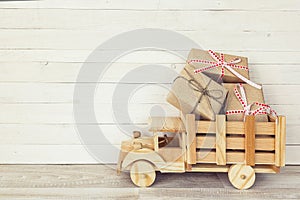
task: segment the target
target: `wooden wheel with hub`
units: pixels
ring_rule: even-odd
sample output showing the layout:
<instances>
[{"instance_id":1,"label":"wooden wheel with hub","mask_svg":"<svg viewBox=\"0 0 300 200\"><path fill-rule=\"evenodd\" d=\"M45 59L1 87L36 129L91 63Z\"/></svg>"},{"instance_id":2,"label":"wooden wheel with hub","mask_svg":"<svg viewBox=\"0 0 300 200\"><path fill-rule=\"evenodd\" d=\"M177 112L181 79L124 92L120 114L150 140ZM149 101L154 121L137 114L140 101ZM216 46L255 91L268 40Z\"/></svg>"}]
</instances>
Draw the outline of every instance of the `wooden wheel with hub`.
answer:
<instances>
[{"instance_id":1,"label":"wooden wheel with hub","mask_svg":"<svg viewBox=\"0 0 300 200\"><path fill-rule=\"evenodd\" d=\"M140 160L142 161L137 161L132 164L130 172L130 176L133 183L137 186L142 187L146 187L151 186L154 182L156 177L156 173L154 168L152 164L150 162L144 161Z\"/></svg>"},{"instance_id":2,"label":"wooden wheel with hub","mask_svg":"<svg viewBox=\"0 0 300 200\"><path fill-rule=\"evenodd\" d=\"M250 166L249 166L242 164L237 164L231 166L228 172L228 176L231 183L234 187L241 190L250 188L254 183L255 181L255 173L254 169Z\"/></svg>"}]
</instances>

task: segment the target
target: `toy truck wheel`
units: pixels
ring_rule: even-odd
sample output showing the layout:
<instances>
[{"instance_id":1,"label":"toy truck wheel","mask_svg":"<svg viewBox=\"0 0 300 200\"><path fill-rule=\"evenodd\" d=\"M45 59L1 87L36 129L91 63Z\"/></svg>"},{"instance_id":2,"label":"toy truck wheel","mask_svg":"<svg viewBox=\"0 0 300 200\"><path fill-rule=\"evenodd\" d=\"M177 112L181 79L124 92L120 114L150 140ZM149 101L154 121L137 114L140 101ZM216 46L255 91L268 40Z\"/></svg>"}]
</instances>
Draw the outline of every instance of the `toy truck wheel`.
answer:
<instances>
[{"instance_id":1,"label":"toy truck wheel","mask_svg":"<svg viewBox=\"0 0 300 200\"><path fill-rule=\"evenodd\" d=\"M242 164L237 164L231 166L228 172L228 176L231 183L234 187L241 190L250 188L254 183L255 181L255 173L254 169L250 166L249 166Z\"/></svg>"},{"instance_id":2,"label":"toy truck wheel","mask_svg":"<svg viewBox=\"0 0 300 200\"><path fill-rule=\"evenodd\" d=\"M150 162L144 161L140 160L142 161L137 161L132 164L130 172L130 176L133 183L137 186L142 187L146 187L151 186L154 182L156 177L156 173L154 167Z\"/></svg>"}]
</instances>

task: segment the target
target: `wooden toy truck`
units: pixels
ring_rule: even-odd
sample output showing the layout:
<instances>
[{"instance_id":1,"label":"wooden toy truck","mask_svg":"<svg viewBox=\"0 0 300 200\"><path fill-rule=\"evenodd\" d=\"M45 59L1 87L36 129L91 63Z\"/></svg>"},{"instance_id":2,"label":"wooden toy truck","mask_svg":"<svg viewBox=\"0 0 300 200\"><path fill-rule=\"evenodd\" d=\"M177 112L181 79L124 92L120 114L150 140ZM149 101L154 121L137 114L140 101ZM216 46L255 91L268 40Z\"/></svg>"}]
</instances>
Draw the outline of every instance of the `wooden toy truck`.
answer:
<instances>
[{"instance_id":1,"label":"wooden toy truck","mask_svg":"<svg viewBox=\"0 0 300 200\"><path fill-rule=\"evenodd\" d=\"M178 117L156 117L150 119L150 130L154 133L152 137L141 137L137 133L134 139L122 142L118 165L118 172L129 170L131 179L134 184L141 187L147 187L154 183L157 171L164 173L205 172L227 172L229 179L233 186L239 189L246 189L251 187L255 181L255 173L278 173L281 167L285 165L285 139L286 133L285 128L286 118L280 115L275 122L255 122L254 116L246 116L245 121L226 121L226 115L216 115L216 121L195 120L195 115L189 113L183 121ZM172 136L160 136L159 133L176 133Z\"/></svg>"}]
</instances>

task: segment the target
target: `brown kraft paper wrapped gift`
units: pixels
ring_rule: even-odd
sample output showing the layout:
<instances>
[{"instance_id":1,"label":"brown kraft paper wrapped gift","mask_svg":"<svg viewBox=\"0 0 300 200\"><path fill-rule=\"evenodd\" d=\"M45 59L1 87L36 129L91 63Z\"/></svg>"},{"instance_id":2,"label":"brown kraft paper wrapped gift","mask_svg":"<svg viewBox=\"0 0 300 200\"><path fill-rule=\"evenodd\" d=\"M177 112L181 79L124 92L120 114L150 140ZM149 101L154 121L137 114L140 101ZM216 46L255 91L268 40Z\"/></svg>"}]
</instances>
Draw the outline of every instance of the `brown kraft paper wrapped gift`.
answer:
<instances>
[{"instance_id":1,"label":"brown kraft paper wrapped gift","mask_svg":"<svg viewBox=\"0 0 300 200\"><path fill-rule=\"evenodd\" d=\"M186 64L185 68L181 71L180 75L174 81L172 86L172 90L167 97L167 101L172 105L179 109L184 114L193 113L199 116L203 119L211 120L215 120L215 115L219 113L222 107L227 95L227 90L221 85L217 83L205 75L200 73L201 74L194 74L194 67L190 65Z\"/></svg>"},{"instance_id":2,"label":"brown kraft paper wrapped gift","mask_svg":"<svg viewBox=\"0 0 300 200\"><path fill-rule=\"evenodd\" d=\"M240 87L239 89L238 84L235 84L223 83L223 85L227 90L228 88L228 95L227 100L225 106L225 110L226 112L232 110L243 110L243 107L241 103L236 96L234 90L235 87L237 87L239 93L241 94ZM263 91L260 89L255 88L250 85L246 84L242 84L242 85L244 89L247 101L248 106L249 105L255 102L264 103ZM238 113L233 114L227 114L227 121L243 121L244 119L244 113ZM269 121L268 120L268 116L265 114L260 114L255 116L256 121L265 122ZM251 111L252 111L258 108L260 106L254 105L251 106Z\"/></svg>"},{"instance_id":3,"label":"brown kraft paper wrapped gift","mask_svg":"<svg viewBox=\"0 0 300 200\"><path fill-rule=\"evenodd\" d=\"M189 54L187 62L194 66L197 69L205 68L206 67L214 65L211 63L204 63L198 61L200 60L209 61L214 63L218 62L210 55L209 51L202 50L198 49L192 49ZM244 66L248 68L248 59L245 57L238 56L226 54L224 54L223 53L225 62L229 62L240 58L240 62L239 62L234 65L239 66ZM214 80L219 82L219 78L222 74L222 70L221 66L219 66L209 69L208 69L202 72L203 73L207 75ZM227 69L225 67L224 77L223 75L222 81L225 83L232 83L245 82L233 74ZM232 67L232 69L239 73L239 74L247 79L249 79L249 73L248 69L243 69L237 68ZM215 52L218 57L220 57L219 53Z\"/></svg>"}]
</instances>

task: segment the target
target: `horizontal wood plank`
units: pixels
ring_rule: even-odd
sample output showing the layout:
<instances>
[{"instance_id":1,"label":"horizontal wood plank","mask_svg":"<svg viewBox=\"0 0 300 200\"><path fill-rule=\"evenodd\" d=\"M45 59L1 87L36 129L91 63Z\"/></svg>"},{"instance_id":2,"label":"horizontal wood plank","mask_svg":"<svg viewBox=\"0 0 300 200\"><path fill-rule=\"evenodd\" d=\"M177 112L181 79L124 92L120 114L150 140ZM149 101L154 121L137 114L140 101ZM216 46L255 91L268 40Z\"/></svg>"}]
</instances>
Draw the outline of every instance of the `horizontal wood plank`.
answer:
<instances>
[{"instance_id":1,"label":"horizontal wood plank","mask_svg":"<svg viewBox=\"0 0 300 200\"><path fill-rule=\"evenodd\" d=\"M231 165L220 166L213 164L195 164L197 165L193 165L192 169L189 171L194 172L228 172ZM271 165L259 165L254 167L255 173L278 173L280 170L280 168L277 168Z\"/></svg>"},{"instance_id":2,"label":"horizontal wood plank","mask_svg":"<svg viewBox=\"0 0 300 200\"><path fill-rule=\"evenodd\" d=\"M266 138L259 138L259 137L255 139L255 149L258 150L272 151L276 149L274 147L275 141L276 140L272 137ZM230 137L226 137L226 149L230 149L243 150L245 149L245 139L244 137L240 137L228 136ZM197 148L215 148L215 137L213 136L197 136Z\"/></svg>"},{"instance_id":3,"label":"horizontal wood plank","mask_svg":"<svg viewBox=\"0 0 300 200\"><path fill-rule=\"evenodd\" d=\"M85 116L78 120L77 123L86 124L91 124L95 123L99 124L106 123L147 123L149 116L160 116L164 115L172 117L173 116L179 116L179 111L175 108L167 103L165 104L156 103L142 104L137 103L119 104L116 101L116 104L96 103L94 107L97 121L93 121L89 118L90 114L87 112L90 105L86 103L81 104L82 109L80 112L81 116ZM41 103L35 104L27 103L16 104L0 104L0 108L3 112L0 115L0 123L16 123L39 124L74 124L74 109L72 104L61 103L53 104ZM280 114L283 113L288 117L287 124L296 125L298 124L298 110L300 109L300 105L288 105L282 106L275 105L271 106ZM272 135L271 129L262 126L261 130L257 130L258 134ZM209 123L205 122L200 128L200 131L198 125L198 133L206 133L209 127ZM236 129L232 130L228 128L226 133L237 134L242 134L243 132ZM115 117L115 113L119 113L117 117ZM212 133L215 131L209 131Z\"/></svg>"},{"instance_id":4,"label":"horizontal wood plank","mask_svg":"<svg viewBox=\"0 0 300 200\"><path fill-rule=\"evenodd\" d=\"M255 163L258 164L274 164L275 162L275 154L273 153L260 153L256 152L255 155ZM227 164L242 163L246 162L245 161L245 153L243 152L231 152L227 151L226 154L226 158ZM203 152L199 151L201 152L197 152L197 163L215 163L216 161L216 153L212 151L210 152Z\"/></svg>"},{"instance_id":5,"label":"horizontal wood plank","mask_svg":"<svg viewBox=\"0 0 300 200\"><path fill-rule=\"evenodd\" d=\"M87 151L86 147L82 145L0 145L0 164L88 164L111 163L117 163L120 145L90 145L90 148L102 153L95 155L91 154ZM298 146L286 146L286 165L294 165L300 162L298 154L300 147ZM273 156L266 159L265 161L265 157L259 158L259 160L264 162L269 162ZM213 159L215 158L213 154L209 154L208 161L213 163ZM239 154L237 159L241 161L244 157L243 154ZM231 160L227 162L233 162L238 160Z\"/></svg>"},{"instance_id":6,"label":"horizontal wood plank","mask_svg":"<svg viewBox=\"0 0 300 200\"><path fill-rule=\"evenodd\" d=\"M256 122L256 134L259 135L274 135L275 133L275 123L273 122ZM226 124L226 133L229 134L245 134L244 131L244 124L241 120L241 122L233 121L227 121ZM211 121L206 121L202 120L197 122L197 127L198 133L215 133L215 122Z\"/></svg>"},{"instance_id":7,"label":"horizontal wood plank","mask_svg":"<svg viewBox=\"0 0 300 200\"><path fill-rule=\"evenodd\" d=\"M5 29L0 31L0 38L6 38L0 45L0 49L4 50L8 50L12 49L17 50L32 50L36 49L41 50L93 50L100 44L110 39L115 34L116 30L107 29L101 31L89 30L85 30L39 29ZM285 32L283 35L282 32L270 31L253 32L249 31L234 31L230 30L224 31L200 30L180 30L180 29L175 32L181 34L199 43L203 48L216 49L222 50L222 51L239 49L245 51L294 51L299 47L298 43L292 42L298 39L298 32ZM222 40L222 46L218 45L220 40ZM289 46L284 44L289 43ZM261 41L258 43L255 41Z\"/></svg>"},{"instance_id":8,"label":"horizontal wood plank","mask_svg":"<svg viewBox=\"0 0 300 200\"><path fill-rule=\"evenodd\" d=\"M256 11L251 12L229 11L224 11L216 12L212 11L200 12L196 10L192 11L160 11L150 12L140 11L106 10L74 10L52 9L47 9L39 12L35 9L1 9L1 15L0 28L17 28L22 29L26 28L53 29L80 29L105 30L108 25L112 28L118 28L118 30L123 30L151 27L168 27L168 29L179 29L188 30L197 28L201 30L205 29L222 31L226 30L277 31L300 31L298 22L299 16L297 12L286 12L274 11L270 12ZM94 19L105 18L115 23L110 23L106 20L96 20ZM266 23L257 23L257 20L252 20L254 17ZM188 23L191 19L195 19L192 24ZM231 22L234 21L237 23L226 23L219 22ZM29 19L31 23L27 23ZM277 20L272 19L277 18Z\"/></svg>"},{"instance_id":9,"label":"horizontal wood plank","mask_svg":"<svg viewBox=\"0 0 300 200\"><path fill-rule=\"evenodd\" d=\"M83 62L75 63L77 62L53 62L47 61L35 62L31 61L25 62L1 62L0 69L0 82L29 83L69 83L83 82L80 80L76 80L79 71L83 64ZM250 63L250 76L253 81L264 84L263 90L267 101L271 100L281 102L284 102L283 97L290 95L294 95L295 98L288 98L288 103L292 103L296 104L298 102L290 100L299 98L296 93L291 94L290 89L294 91L299 89L300 80L296 77L300 76L300 69L295 65L290 65L286 64L282 65L276 64L258 64ZM86 78L85 83L92 83L96 82L107 83L144 83L144 80L135 78L137 79L122 80L122 77L134 69L150 63L133 61L132 63L116 62L112 63L101 79L94 81L91 76ZM154 62L160 66L161 65L175 72L179 73L184 66L184 63L177 63L173 61L171 63L167 63L163 60ZM152 80L153 83L172 83L175 75L170 75L170 72L164 71L159 73L166 78L162 81L155 79ZM94 63L97 67L100 63ZM272 77L279 77L275 79Z\"/></svg>"},{"instance_id":10,"label":"horizontal wood plank","mask_svg":"<svg viewBox=\"0 0 300 200\"><path fill-rule=\"evenodd\" d=\"M113 62L107 58L103 56L97 56L86 60L89 55L96 51L88 50L20 50L16 51L12 49L13 50L0 50L0 55L4 55L0 57L0 62L16 62L17 59L20 62L40 62L44 63L51 62L78 62L95 63L100 62L104 63L108 63ZM184 63L189 52L190 48L184 50L172 49L168 51L162 50L146 50L137 50L129 54L125 55L118 59L118 62L127 63L169 63ZM249 62L257 64L292 65L299 64L300 60L297 56L300 52L296 51L262 51L258 53L255 51L233 50L224 50L223 53L237 55L251 58ZM112 55L112 51L120 52L120 50L112 50L109 49L105 50L97 50L96 52L103 55L108 54ZM175 53L173 54L168 52L171 51ZM215 51L219 51L219 49L214 49ZM173 55L175 54L178 54L182 56Z\"/></svg>"},{"instance_id":11,"label":"horizontal wood plank","mask_svg":"<svg viewBox=\"0 0 300 200\"><path fill-rule=\"evenodd\" d=\"M95 84L91 83L40 83L20 82L14 83L0 82L0 102L3 103L70 103L80 101L74 97L74 91L75 87L79 87L83 89L86 89L97 86L94 97L96 103L111 103L112 101L113 95L121 90L128 91L132 93L130 100L131 103L166 103L166 97L172 86L171 83L154 83L150 81L147 83L109 83L105 82ZM300 105L299 101L296 99L300 98L300 94L290 91L296 91L300 90L300 85L268 85L264 86L265 98L267 103L273 105ZM173 76L166 76L165 82L173 80ZM114 101L125 102L125 99L114 99Z\"/></svg>"},{"instance_id":12,"label":"horizontal wood plank","mask_svg":"<svg viewBox=\"0 0 300 200\"><path fill-rule=\"evenodd\" d=\"M21 123L30 124L101 124L118 124L147 123L149 116L162 116L162 112L169 116L179 116L179 111L168 104L138 104L134 103L113 105L111 104L95 104L94 110L95 109L96 121L91 121L91 114L88 113L89 104L85 104L81 105L82 110L78 111L77 121L74 121L74 109L72 104L32 104L0 104L0 109L3 111L0 115L0 123L11 124L17 124ZM114 113L118 113L117 117Z\"/></svg>"},{"instance_id":13,"label":"horizontal wood plank","mask_svg":"<svg viewBox=\"0 0 300 200\"><path fill-rule=\"evenodd\" d=\"M211 10L215 11L222 10L241 10L245 11L258 10L271 10L294 11L300 9L296 6L298 2L297 0L292 0L287 2L275 1L271 4L267 3L263 4L258 0L254 0L250 2L243 2L243 3L238 0L228 0L220 2L216 0L207 1L199 2L195 2L192 0L186 0L184 5L180 0L173 0L172 3L166 0L155 1L139 0L133 0L126 2L119 0L110 1L102 0L77 0L76 2L71 0L60 1L58 0L45 0L41 2L31 1L23 1L19 2L9 1L4 1L0 3L0 8L28 8L51 9L57 8L62 9L85 9L89 10L93 9L102 10L166 10Z\"/></svg>"}]
</instances>

